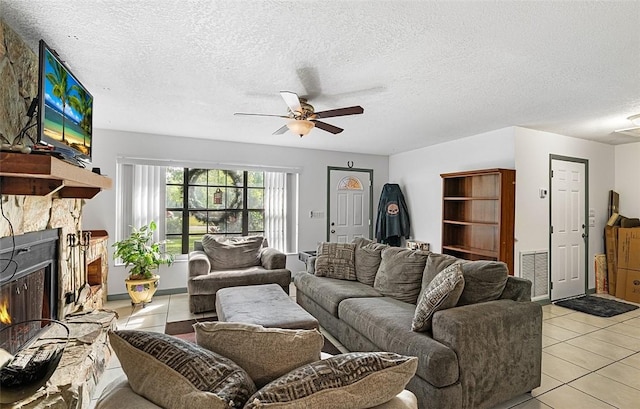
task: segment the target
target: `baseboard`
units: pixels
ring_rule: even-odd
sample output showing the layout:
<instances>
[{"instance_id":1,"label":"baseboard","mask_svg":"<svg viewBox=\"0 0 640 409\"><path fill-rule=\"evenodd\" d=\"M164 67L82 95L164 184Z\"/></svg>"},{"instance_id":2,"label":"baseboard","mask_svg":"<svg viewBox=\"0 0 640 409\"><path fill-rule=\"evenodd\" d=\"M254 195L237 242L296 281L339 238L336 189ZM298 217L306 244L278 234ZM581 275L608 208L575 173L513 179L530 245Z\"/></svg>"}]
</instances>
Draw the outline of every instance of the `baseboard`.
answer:
<instances>
[{"instance_id":1,"label":"baseboard","mask_svg":"<svg viewBox=\"0 0 640 409\"><path fill-rule=\"evenodd\" d=\"M154 296L160 296L178 294L182 294L187 293L187 287L177 288L161 290L157 290ZM128 293L122 293L120 294L111 294L107 296L107 301L124 300L129 299Z\"/></svg>"}]
</instances>

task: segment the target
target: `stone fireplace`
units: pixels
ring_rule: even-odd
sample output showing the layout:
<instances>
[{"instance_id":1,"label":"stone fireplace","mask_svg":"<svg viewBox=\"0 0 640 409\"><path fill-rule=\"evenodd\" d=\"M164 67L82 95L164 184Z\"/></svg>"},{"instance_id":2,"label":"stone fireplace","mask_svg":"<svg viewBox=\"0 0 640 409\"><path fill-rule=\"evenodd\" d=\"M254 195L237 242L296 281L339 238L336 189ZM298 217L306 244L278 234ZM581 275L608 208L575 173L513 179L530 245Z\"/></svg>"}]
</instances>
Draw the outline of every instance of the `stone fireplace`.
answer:
<instances>
[{"instance_id":1,"label":"stone fireplace","mask_svg":"<svg viewBox=\"0 0 640 409\"><path fill-rule=\"evenodd\" d=\"M110 179L45 156L0 152L0 277L0 311L4 303L16 322L38 318L53 318L63 321L72 328L71 338L58 367L47 386L24 401L10 407L88 408L93 391L110 355L105 331L115 326L115 312L100 311L107 297L108 237L105 231L92 231L91 238L82 229L82 209L86 199L90 199L104 189L112 188ZM16 136L24 126L27 110L38 93L38 57L18 35L0 17L0 81L4 89L0 96L0 139L7 143L21 142ZM31 337L29 333L14 341L16 345ZM35 128L28 132L31 139L35 139ZM33 327L34 333L40 330L38 324Z\"/></svg>"},{"instance_id":2,"label":"stone fireplace","mask_svg":"<svg viewBox=\"0 0 640 409\"><path fill-rule=\"evenodd\" d=\"M59 228L25 233L11 237L0 238L0 308L7 309L14 322L40 318L63 319L71 313L102 308L106 300L107 290L108 252L107 248L108 236L105 231L82 232L78 234L70 233L63 242L60 236L63 229ZM81 240L77 236L84 236Z\"/></svg>"},{"instance_id":3,"label":"stone fireplace","mask_svg":"<svg viewBox=\"0 0 640 409\"><path fill-rule=\"evenodd\" d=\"M46 251L56 253L51 255L52 265L50 273L55 280L50 296L56 300L52 304L52 317L63 319L69 314L82 310L102 308L107 296L106 280L108 267L108 234L104 231L91 231L90 240L86 239L89 235L81 229L81 218L83 199L64 199L48 196L43 197L2 195L3 212L11 222L11 229L6 220L0 219L1 260L8 259L13 245L11 235L12 231L16 241L14 259L27 267L36 253L32 243L44 240L41 236L55 236L55 240L49 243ZM3 274L0 283L5 283L9 276ZM0 261L0 271L5 267Z\"/></svg>"}]
</instances>

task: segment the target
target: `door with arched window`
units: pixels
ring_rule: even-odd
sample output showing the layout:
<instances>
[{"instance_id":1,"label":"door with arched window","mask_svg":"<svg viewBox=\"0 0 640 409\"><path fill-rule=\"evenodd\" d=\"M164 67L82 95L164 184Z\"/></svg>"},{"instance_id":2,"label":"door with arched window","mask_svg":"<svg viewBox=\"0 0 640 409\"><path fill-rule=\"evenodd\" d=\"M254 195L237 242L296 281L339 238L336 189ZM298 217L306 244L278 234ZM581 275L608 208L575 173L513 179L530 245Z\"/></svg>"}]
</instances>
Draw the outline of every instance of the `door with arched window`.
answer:
<instances>
[{"instance_id":1,"label":"door with arched window","mask_svg":"<svg viewBox=\"0 0 640 409\"><path fill-rule=\"evenodd\" d=\"M356 237L372 238L372 232L372 189L373 169L361 169L328 167L328 185L327 226L327 241L343 243L349 243Z\"/></svg>"}]
</instances>

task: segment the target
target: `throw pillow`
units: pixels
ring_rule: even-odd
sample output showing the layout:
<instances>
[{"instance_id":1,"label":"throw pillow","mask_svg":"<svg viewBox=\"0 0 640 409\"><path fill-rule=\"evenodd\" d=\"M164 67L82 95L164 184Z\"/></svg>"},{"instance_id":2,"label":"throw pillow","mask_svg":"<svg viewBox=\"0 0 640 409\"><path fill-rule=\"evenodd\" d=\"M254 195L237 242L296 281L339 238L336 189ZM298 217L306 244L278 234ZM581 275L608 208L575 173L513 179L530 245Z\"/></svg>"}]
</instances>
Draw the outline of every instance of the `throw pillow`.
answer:
<instances>
[{"instance_id":1,"label":"throw pillow","mask_svg":"<svg viewBox=\"0 0 640 409\"><path fill-rule=\"evenodd\" d=\"M247 400L256 390L254 384L245 371L229 359L189 342L164 334L142 331L109 331L109 339L133 390L159 406L169 409L198 408L225 408L241 408Z\"/></svg>"},{"instance_id":2,"label":"throw pillow","mask_svg":"<svg viewBox=\"0 0 640 409\"><path fill-rule=\"evenodd\" d=\"M421 295L417 305L412 323L412 330L419 332L426 331L431 328L432 319L434 312L454 307L457 304L465 284L460 264L453 264L435 276Z\"/></svg>"},{"instance_id":3,"label":"throw pillow","mask_svg":"<svg viewBox=\"0 0 640 409\"><path fill-rule=\"evenodd\" d=\"M215 235L205 234L202 240L202 244L204 251L210 259L212 270L222 270L246 268L260 265L260 252L263 246L264 237L256 236L225 238L217 238Z\"/></svg>"},{"instance_id":4,"label":"throw pillow","mask_svg":"<svg viewBox=\"0 0 640 409\"><path fill-rule=\"evenodd\" d=\"M356 280L355 266L354 261L355 245L347 243L321 243L318 248L315 264L315 275L346 280Z\"/></svg>"},{"instance_id":5,"label":"throw pillow","mask_svg":"<svg viewBox=\"0 0 640 409\"><path fill-rule=\"evenodd\" d=\"M435 276L455 262L462 263L466 262L466 260L459 259L453 256L449 255L434 253L430 253L427 260L424 271L421 288L422 288L421 293L425 290L429 284L435 277Z\"/></svg>"},{"instance_id":6,"label":"throw pillow","mask_svg":"<svg viewBox=\"0 0 640 409\"><path fill-rule=\"evenodd\" d=\"M410 357L388 352L358 352L338 355L300 367L277 379L260 390L249 399L245 409L271 408L286 409L310 408L361 409L373 407L388 401L401 392L415 373L418 361L417 357Z\"/></svg>"},{"instance_id":7,"label":"throw pillow","mask_svg":"<svg viewBox=\"0 0 640 409\"><path fill-rule=\"evenodd\" d=\"M499 299L506 285L508 277L508 269L505 263L493 261L475 261L462 263L462 270L465 282L464 288L457 305L466 305L495 300Z\"/></svg>"},{"instance_id":8,"label":"throw pillow","mask_svg":"<svg viewBox=\"0 0 640 409\"><path fill-rule=\"evenodd\" d=\"M390 246L386 245L387 244L376 243L364 238L355 238L353 242L355 246L355 269L357 281L372 286L374 285L375 279L381 260L381 256L382 250Z\"/></svg>"},{"instance_id":9,"label":"throw pillow","mask_svg":"<svg viewBox=\"0 0 640 409\"><path fill-rule=\"evenodd\" d=\"M194 325L197 344L232 360L245 370L259 388L294 369L306 364L319 360L324 341L323 335L318 330L297 330L273 328L266 328L259 325L228 322L203 322Z\"/></svg>"},{"instance_id":10,"label":"throw pillow","mask_svg":"<svg viewBox=\"0 0 640 409\"><path fill-rule=\"evenodd\" d=\"M423 273L429 253L421 251L416 251L404 248L394 247L387 247L382 252L382 257L379 269L375 277L374 288L384 295L391 297L400 301L416 304L421 287Z\"/></svg>"}]
</instances>

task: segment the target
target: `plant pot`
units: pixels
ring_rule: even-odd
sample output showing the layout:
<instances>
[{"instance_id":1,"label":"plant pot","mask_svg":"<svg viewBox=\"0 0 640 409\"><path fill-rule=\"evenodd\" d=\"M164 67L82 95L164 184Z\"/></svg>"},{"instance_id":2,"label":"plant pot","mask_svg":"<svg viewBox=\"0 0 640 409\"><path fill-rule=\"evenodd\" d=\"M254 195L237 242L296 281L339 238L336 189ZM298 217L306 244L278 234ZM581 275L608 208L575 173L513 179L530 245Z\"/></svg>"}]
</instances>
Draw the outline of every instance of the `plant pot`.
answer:
<instances>
[{"instance_id":1,"label":"plant pot","mask_svg":"<svg viewBox=\"0 0 640 409\"><path fill-rule=\"evenodd\" d=\"M128 293L132 301L132 304L143 304L150 302L157 289L160 276L155 274L152 278L146 279L125 279L125 285Z\"/></svg>"}]
</instances>

